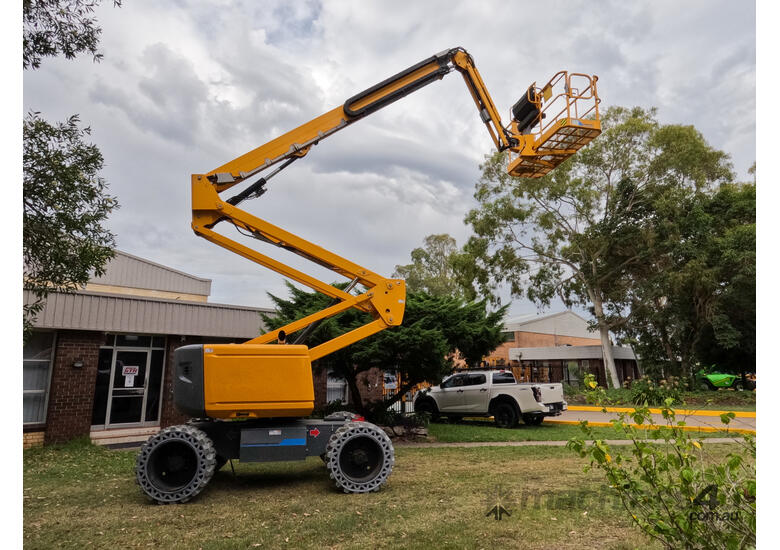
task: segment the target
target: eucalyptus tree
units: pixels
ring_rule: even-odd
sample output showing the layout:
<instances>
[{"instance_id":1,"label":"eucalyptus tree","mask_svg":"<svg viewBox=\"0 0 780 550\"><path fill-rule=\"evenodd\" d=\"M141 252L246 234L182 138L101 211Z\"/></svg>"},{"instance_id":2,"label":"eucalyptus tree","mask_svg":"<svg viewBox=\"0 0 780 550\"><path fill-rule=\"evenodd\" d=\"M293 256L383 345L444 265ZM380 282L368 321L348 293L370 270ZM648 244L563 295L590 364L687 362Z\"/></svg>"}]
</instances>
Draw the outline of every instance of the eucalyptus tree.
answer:
<instances>
[{"instance_id":1,"label":"eucalyptus tree","mask_svg":"<svg viewBox=\"0 0 780 550\"><path fill-rule=\"evenodd\" d=\"M496 302L498 286L507 285L513 297L526 297L540 304L548 304L557 296L567 306L579 305L589 310L599 331L609 384L619 387L609 333L623 329L628 319L625 297L634 291L637 273L667 269L665 250L657 241L658 231L671 221L657 212L657 201L716 186L734 178L727 155L710 147L694 127L658 124L655 109L612 107L602 117L603 134L546 176L536 179L513 178L506 173L503 153L487 157L474 195L479 205L468 213L465 220L475 232L454 260L460 283L473 295L491 296Z\"/></svg>"}]
</instances>

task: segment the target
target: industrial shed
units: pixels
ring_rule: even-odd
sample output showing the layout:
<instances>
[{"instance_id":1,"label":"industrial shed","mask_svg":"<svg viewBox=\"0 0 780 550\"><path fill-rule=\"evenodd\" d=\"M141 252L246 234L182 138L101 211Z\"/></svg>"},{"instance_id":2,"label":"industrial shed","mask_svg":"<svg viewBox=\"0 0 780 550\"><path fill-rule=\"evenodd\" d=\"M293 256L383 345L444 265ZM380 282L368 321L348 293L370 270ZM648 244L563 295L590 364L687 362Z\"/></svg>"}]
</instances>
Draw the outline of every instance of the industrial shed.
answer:
<instances>
[{"instance_id":1,"label":"industrial shed","mask_svg":"<svg viewBox=\"0 0 780 550\"><path fill-rule=\"evenodd\" d=\"M606 386L607 382L601 345L588 345L586 346L567 346L524 348L513 348L509 350L510 365L523 380L535 382L561 382L578 386L584 374L590 373L596 376L600 385ZM640 377L636 356L630 347L612 346L612 352L620 383Z\"/></svg>"},{"instance_id":2,"label":"industrial shed","mask_svg":"<svg viewBox=\"0 0 780 550\"><path fill-rule=\"evenodd\" d=\"M183 345L205 342L238 342L258 336L263 330L260 314L274 310L208 302L212 281L182 272L118 250L102 276L92 279L84 288L73 293L51 293L34 324L34 332L23 349L23 417L25 445L62 441L88 434L97 442L127 442L144 439L161 427L186 421L173 407L171 386L173 350ZM25 293L25 302L33 299L31 294Z\"/></svg>"},{"instance_id":3,"label":"industrial shed","mask_svg":"<svg viewBox=\"0 0 780 550\"><path fill-rule=\"evenodd\" d=\"M600 384L605 385L606 379L599 333L591 329L587 320L570 310L542 315L530 314L507 318L504 323L505 342L485 358L485 363L491 367L501 366L512 367L516 375L524 381L535 382L561 382L573 385L579 384L584 374L589 372L597 376ZM637 360L631 348L612 346L620 383L627 379L635 379L640 375Z\"/></svg>"}]
</instances>

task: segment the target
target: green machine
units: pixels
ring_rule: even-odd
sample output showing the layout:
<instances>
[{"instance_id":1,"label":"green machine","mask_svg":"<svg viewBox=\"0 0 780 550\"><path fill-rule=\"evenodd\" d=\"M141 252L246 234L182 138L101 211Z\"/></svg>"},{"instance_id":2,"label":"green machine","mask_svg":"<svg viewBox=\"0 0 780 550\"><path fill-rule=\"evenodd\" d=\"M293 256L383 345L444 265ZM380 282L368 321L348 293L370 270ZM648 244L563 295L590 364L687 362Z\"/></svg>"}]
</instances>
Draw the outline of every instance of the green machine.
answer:
<instances>
[{"instance_id":1,"label":"green machine","mask_svg":"<svg viewBox=\"0 0 780 550\"><path fill-rule=\"evenodd\" d=\"M700 369L695 375L697 388L705 391L716 390L722 388L732 388L738 391L746 389L752 390L755 386L749 379L746 387L740 375L730 374L717 372L713 367Z\"/></svg>"}]
</instances>

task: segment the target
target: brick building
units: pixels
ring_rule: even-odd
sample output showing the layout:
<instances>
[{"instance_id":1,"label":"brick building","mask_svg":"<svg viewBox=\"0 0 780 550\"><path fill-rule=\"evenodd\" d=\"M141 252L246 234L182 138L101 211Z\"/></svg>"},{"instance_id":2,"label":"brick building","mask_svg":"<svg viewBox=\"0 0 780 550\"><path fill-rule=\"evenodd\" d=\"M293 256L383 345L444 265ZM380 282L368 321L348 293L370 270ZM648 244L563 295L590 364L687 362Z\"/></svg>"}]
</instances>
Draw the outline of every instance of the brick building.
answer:
<instances>
[{"instance_id":1,"label":"brick building","mask_svg":"<svg viewBox=\"0 0 780 550\"><path fill-rule=\"evenodd\" d=\"M273 310L207 302L212 282L118 251L103 276L93 279L81 290L70 294L52 293L34 322L34 332L23 349L23 429L25 445L65 441L75 437L89 435L97 443L119 443L143 440L162 427L187 421L174 407L172 399L173 350L184 345L207 342L241 342L259 335L263 330L261 315ZM348 401L345 383L321 373L315 377L315 405L319 407L337 398ZM369 397L382 390L372 387L372 376L381 382L381 375L369 373L358 382ZM25 301L33 297L25 293Z\"/></svg>"},{"instance_id":2,"label":"brick building","mask_svg":"<svg viewBox=\"0 0 780 550\"><path fill-rule=\"evenodd\" d=\"M507 319L504 324L505 341L485 359L489 366L511 366L517 377L524 381L535 382L562 382L576 386L587 371L597 376L600 384L606 385L606 376L599 334L589 328L587 321L572 311L567 310L562 312L544 315L529 315ZM635 355L629 347L611 346L620 382L639 377L639 369Z\"/></svg>"}]
</instances>

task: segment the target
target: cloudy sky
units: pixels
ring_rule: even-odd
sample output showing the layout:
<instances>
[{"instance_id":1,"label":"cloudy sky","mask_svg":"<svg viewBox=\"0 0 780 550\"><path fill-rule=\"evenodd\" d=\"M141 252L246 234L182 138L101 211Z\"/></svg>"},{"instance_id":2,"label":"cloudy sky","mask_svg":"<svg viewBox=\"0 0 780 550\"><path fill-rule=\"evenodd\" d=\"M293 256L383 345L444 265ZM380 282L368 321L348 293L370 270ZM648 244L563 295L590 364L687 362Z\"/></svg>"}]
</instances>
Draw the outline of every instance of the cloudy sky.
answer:
<instances>
[{"instance_id":1,"label":"cloudy sky","mask_svg":"<svg viewBox=\"0 0 780 550\"><path fill-rule=\"evenodd\" d=\"M284 294L281 277L193 235L190 229L189 174L206 172L344 102L346 98L443 49L461 45L471 53L503 117L532 81L544 81L561 69L597 74L603 105L656 106L661 122L695 125L712 145L731 154L736 172L744 179L755 158L755 7L751 2L715 1L508 2L228 1L125 1L121 10L107 5L96 12L103 29L101 64L84 55L74 61L47 58L38 70L24 72L24 109L35 109L52 122L78 112L105 156L104 176L121 205L108 222L121 250L213 280L211 301L267 307L266 291ZM322 142L305 158L274 179L262 199L244 203L241 207L388 277L430 233L450 233L461 245L470 234L462 219L475 202L472 196L480 162L493 147L461 78L454 73ZM516 299L510 311L517 314L536 311L536 306ZM337 279L314 269L310 270L328 281Z\"/></svg>"}]
</instances>

